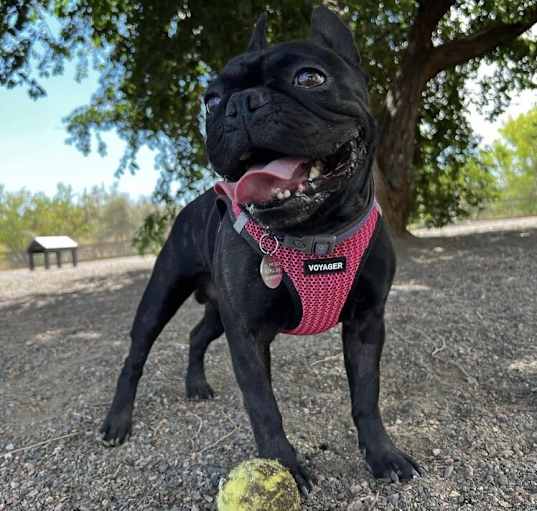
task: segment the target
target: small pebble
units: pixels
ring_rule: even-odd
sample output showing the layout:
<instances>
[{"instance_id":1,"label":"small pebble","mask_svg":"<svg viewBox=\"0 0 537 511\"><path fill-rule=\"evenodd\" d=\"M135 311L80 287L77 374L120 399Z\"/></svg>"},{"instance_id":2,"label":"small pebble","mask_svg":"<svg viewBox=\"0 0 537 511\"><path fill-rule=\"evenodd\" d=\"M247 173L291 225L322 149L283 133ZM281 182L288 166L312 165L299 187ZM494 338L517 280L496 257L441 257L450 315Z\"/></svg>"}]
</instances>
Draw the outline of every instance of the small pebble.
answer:
<instances>
[{"instance_id":1,"label":"small pebble","mask_svg":"<svg viewBox=\"0 0 537 511\"><path fill-rule=\"evenodd\" d=\"M389 495L387 499L389 503L395 506L399 502L400 496L400 495L396 493Z\"/></svg>"},{"instance_id":2,"label":"small pebble","mask_svg":"<svg viewBox=\"0 0 537 511\"><path fill-rule=\"evenodd\" d=\"M354 495L358 494L362 490L362 486L359 484L356 483L352 485L350 489L351 493Z\"/></svg>"},{"instance_id":3,"label":"small pebble","mask_svg":"<svg viewBox=\"0 0 537 511\"><path fill-rule=\"evenodd\" d=\"M362 511L366 509L364 505L360 500L357 500L353 502L347 507L347 511Z\"/></svg>"},{"instance_id":4,"label":"small pebble","mask_svg":"<svg viewBox=\"0 0 537 511\"><path fill-rule=\"evenodd\" d=\"M499 482L501 486L509 486L509 480L506 476L505 474L501 474L498 479Z\"/></svg>"}]
</instances>

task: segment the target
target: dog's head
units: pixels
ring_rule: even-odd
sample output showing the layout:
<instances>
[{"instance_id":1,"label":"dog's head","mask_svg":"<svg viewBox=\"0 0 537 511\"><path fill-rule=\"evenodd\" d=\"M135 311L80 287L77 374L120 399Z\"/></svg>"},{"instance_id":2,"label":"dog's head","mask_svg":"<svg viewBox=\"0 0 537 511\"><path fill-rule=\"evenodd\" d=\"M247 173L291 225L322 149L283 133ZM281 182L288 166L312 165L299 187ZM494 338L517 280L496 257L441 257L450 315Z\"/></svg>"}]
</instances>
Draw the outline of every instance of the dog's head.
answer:
<instances>
[{"instance_id":1,"label":"dog's head","mask_svg":"<svg viewBox=\"0 0 537 511\"><path fill-rule=\"evenodd\" d=\"M368 109L367 78L360 65L360 58L349 30L328 8L320 7L313 11L310 39L268 46L265 37L266 16L259 19L246 52L230 60L215 80L210 85L205 94L207 146L209 158L214 168L225 180L215 186L218 192L225 193L246 207L262 224L275 229L294 227L312 221L319 216L319 212L333 210L352 193L357 193L361 182L369 175L375 139L375 123Z\"/></svg>"}]
</instances>

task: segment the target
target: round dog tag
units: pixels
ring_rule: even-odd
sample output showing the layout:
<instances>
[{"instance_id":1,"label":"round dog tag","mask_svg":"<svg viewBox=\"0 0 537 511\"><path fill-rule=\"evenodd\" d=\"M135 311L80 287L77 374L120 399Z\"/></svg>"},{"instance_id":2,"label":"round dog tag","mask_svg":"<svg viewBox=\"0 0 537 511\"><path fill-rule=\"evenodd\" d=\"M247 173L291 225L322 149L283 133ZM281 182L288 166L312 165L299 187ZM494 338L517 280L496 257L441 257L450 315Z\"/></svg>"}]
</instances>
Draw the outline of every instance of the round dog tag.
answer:
<instances>
[{"instance_id":1,"label":"round dog tag","mask_svg":"<svg viewBox=\"0 0 537 511\"><path fill-rule=\"evenodd\" d=\"M283 273L279 262L270 255L264 255L261 262L260 269L260 274L265 285L270 288L273 289L277 288L281 282L283 277Z\"/></svg>"}]
</instances>

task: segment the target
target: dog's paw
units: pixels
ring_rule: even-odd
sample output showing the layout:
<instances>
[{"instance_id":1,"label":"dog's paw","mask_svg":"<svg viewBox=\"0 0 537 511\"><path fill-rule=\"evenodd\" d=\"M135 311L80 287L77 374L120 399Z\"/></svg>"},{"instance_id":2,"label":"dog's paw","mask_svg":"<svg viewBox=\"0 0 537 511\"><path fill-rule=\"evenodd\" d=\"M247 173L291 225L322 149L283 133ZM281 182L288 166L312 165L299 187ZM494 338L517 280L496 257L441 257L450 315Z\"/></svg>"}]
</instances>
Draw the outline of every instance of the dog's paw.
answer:
<instances>
[{"instance_id":1,"label":"dog's paw","mask_svg":"<svg viewBox=\"0 0 537 511\"><path fill-rule=\"evenodd\" d=\"M206 380L187 380L186 385L186 395L187 399L194 400L206 400L214 398L215 393L211 387Z\"/></svg>"},{"instance_id":2,"label":"dog's paw","mask_svg":"<svg viewBox=\"0 0 537 511\"><path fill-rule=\"evenodd\" d=\"M374 477L387 480L392 482L407 481L418 477L422 475L422 468L412 458L398 449L394 446L390 446L378 451L366 450L366 461Z\"/></svg>"},{"instance_id":3,"label":"dog's paw","mask_svg":"<svg viewBox=\"0 0 537 511\"><path fill-rule=\"evenodd\" d=\"M123 444L125 440L130 437L132 426L132 414L129 410L117 413L112 411L109 412L100 429L100 433L102 434L102 440L105 445L109 447L114 447Z\"/></svg>"}]
</instances>

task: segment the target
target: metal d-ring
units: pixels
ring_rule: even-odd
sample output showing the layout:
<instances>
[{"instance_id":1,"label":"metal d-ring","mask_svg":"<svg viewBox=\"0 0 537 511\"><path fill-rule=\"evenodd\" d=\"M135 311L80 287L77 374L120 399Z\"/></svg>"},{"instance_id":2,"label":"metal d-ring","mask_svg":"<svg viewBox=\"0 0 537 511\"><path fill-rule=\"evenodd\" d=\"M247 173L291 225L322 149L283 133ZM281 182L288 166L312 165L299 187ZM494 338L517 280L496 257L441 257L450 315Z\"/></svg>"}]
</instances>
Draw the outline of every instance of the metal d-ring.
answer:
<instances>
[{"instance_id":1,"label":"metal d-ring","mask_svg":"<svg viewBox=\"0 0 537 511\"><path fill-rule=\"evenodd\" d=\"M265 255L271 256L274 255L279 248L279 242L276 236L268 234L269 233L263 233L259 240L258 244L259 246L260 251ZM275 243L276 243L273 250L269 251L263 248L263 241L271 236Z\"/></svg>"}]
</instances>

